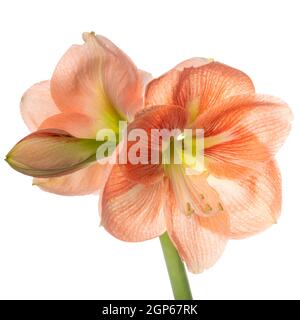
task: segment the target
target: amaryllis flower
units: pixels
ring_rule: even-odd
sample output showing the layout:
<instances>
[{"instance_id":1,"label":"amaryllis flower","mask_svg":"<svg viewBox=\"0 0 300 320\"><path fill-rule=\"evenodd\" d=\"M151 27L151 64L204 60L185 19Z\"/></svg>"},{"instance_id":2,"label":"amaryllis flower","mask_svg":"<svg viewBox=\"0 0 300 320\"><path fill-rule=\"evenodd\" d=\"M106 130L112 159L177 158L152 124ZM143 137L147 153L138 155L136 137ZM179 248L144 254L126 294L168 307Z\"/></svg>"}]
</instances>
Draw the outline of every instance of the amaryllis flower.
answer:
<instances>
[{"instance_id":1,"label":"amaryllis flower","mask_svg":"<svg viewBox=\"0 0 300 320\"><path fill-rule=\"evenodd\" d=\"M190 175L184 174L189 163L175 164L164 164L161 160L155 164L147 163L119 165L114 166L107 181L100 206L102 224L113 236L126 241L141 241L160 236L166 231L190 271L196 273L212 266L221 255L229 239L239 239L253 235L274 224L279 216L281 207L281 180L274 156L290 131L291 111L283 101L269 96L256 94L252 81L247 75L240 71L220 63L202 59L193 59L180 65L147 85L145 97L146 108L136 116L135 120L129 125L128 132L139 127L149 133L151 129L182 129L187 128L204 130L204 163L198 174ZM150 150L154 146L147 141L143 147ZM164 158L162 149L160 159Z\"/></svg>"},{"instance_id":2,"label":"amaryllis flower","mask_svg":"<svg viewBox=\"0 0 300 320\"><path fill-rule=\"evenodd\" d=\"M96 161L96 151L99 145L95 141L99 129L111 129L118 133L118 125L120 120L131 121L138 110L143 107L144 86L150 75L137 69L130 58L105 37L96 35L92 33L83 33L84 45L73 45L64 55L58 64L50 81L41 82L31 87L24 95L21 102L21 113L28 127L33 133L19 142L7 156L7 160L13 168L25 174L35 177L34 184L47 191L65 195L77 195L91 193L98 190L105 174L107 166L100 164Z\"/></svg>"},{"instance_id":3,"label":"amaryllis flower","mask_svg":"<svg viewBox=\"0 0 300 320\"><path fill-rule=\"evenodd\" d=\"M72 46L58 64L50 81L41 82L28 90L22 98L21 107L23 118L33 132L18 143L8 154L6 159L13 168L24 174L35 177L34 183L47 191L68 195L77 195L90 193L100 190L99 210L102 224L113 236L126 241L140 241L160 237L175 299L191 299L192 297L182 260L191 272L197 273L212 266L221 255L229 239L238 239L256 234L275 223L280 214L281 206L281 180L274 156L288 134L292 117L290 110L284 102L273 97L256 94L251 79L240 71L209 59L195 58L185 61L159 78L147 83L150 79L149 74L138 70L127 56L107 39L92 33L83 33L84 44ZM111 141L98 139L100 133L109 132L114 134L113 148L114 155L119 155L117 163L98 161L111 156L109 152L98 153ZM151 134L160 130L166 132L169 139L166 146L164 138ZM142 134L137 142L124 138L135 136L137 128ZM127 130L120 131L120 124L124 121L129 123ZM190 137L185 129L190 129Z\"/></svg>"}]
</instances>

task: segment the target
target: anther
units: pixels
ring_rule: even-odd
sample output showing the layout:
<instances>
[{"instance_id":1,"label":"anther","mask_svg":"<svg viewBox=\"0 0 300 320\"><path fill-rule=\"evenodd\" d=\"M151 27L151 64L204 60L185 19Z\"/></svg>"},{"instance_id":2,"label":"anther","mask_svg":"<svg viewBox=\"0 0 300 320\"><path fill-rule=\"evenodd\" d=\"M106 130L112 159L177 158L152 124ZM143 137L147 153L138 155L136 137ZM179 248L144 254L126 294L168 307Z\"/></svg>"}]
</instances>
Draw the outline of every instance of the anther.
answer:
<instances>
[{"instance_id":1,"label":"anther","mask_svg":"<svg viewBox=\"0 0 300 320\"><path fill-rule=\"evenodd\" d=\"M218 206L218 207L220 211L224 211L224 209L221 203L219 201Z\"/></svg>"},{"instance_id":2,"label":"anther","mask_svg":"<svg viewBox=\"0 0 300 320\"><path fill-rule=\"evenodd\" d=\"M187 202L186 205L186 215L189 216L190 216L195 213L195 210L194 210L189 202Z\"/></svg>"},{"instance_id":3,"label":"anther","mask_svg":"<svg viewBox=\"0 0 300 320\"><path fill-rule=\"evenodd\" d=\"M212 211L212 207L207 203L204 208L204 212L207 213L211 211Z\"/></svg>"}]
</instances>

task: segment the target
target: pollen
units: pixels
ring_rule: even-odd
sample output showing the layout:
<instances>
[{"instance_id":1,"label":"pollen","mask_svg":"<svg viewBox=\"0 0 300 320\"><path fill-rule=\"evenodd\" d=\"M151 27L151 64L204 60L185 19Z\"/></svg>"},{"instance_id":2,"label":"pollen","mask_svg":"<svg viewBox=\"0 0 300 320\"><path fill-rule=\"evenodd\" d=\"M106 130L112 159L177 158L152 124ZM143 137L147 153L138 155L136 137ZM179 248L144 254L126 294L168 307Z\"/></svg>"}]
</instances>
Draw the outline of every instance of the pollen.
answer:
<instances>
[{"instance_id":1,"label":"pollen","mask_svg":"<svg viewBox=\"0 0 300 320\"><path fill-rule=\"evenodd\" d=\"M203 200L205 198L204 194L201 193L200 195L200 199Z\"/></svg>"},{"instance_id":2,"label":"pollen","mask_svg":"<svg viewBox=\"0 0 300 320\"><path fill-rule=\"evenodd\" d=\"M195 213L195 210L194 210L189 202L187 202L186 205L186 209L185 214L188 216L190 216Z\"/></svg>"},{"instance_id":3,"label":"pollen","mask_svg":"<svg viewBox=\"0 0 300 320\"><path fill-rule=\"evenodd\" d=\"M212 211L212 207L207 203L204 208L204 212L206 213L210 213L208 212Z\"/></svg>"},{"instance_id":4,"label":"pollen","mask_svg":"<svg viewBox=\"0 0 300 320\"><path fill-rule=\"evenodd\" d=\"M223 206L219 201L218 206L218 207L220 211L224 211L224 207Z\"/></svg>"}]
</instances>

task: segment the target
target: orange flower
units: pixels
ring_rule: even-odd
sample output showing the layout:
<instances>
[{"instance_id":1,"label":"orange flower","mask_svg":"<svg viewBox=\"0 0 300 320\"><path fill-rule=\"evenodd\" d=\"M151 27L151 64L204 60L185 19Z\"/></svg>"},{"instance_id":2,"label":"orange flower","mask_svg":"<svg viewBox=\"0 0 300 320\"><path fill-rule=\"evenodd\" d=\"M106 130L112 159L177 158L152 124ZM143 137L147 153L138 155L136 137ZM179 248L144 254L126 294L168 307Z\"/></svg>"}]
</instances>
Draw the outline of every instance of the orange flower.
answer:
<instances>
[{"instance_id":1,"label":"orange flower","mask_svg":"<svg viewBox=\"0 0 300 320\"><path fill-rule=\"evenodd\" d=\"M21 113L27 125L31 131L39 130L22 140L8 155L7 160L12 167L21 172L35 177L34 184L49 192L66 195L76 195L92 193L98 190L108 170L106 165L102 165L96 162L95 154L98 146L95 142L98 130L103 128L117 131L119 120L131 121L136 113L143 105L144 87L151 75L137 69L128 56L107 39L101 36L97 36L93 33L84 33L83 38L85 42L83 45L73 45L64 55L58 64L50 81L41 82L31 87L24 95L21 102Z\"/></svg>"},{"instance_id":2,"label":"orange flower","mask_svg":"<svg viewBox=\"0 0 300 320\"><path fill-rule=\"evenodd\" d=\"M129 127L129 132L136 128L145 129L147 133L151 128L164 129L204 128L204 166L198 175L185 175L186 164L163 164L161 160L158 164L115 165L108 178L100 205L102 224L113 236L126 241L141 241L159 236L167 231L172 241L191 272L197 273L213 265L221 255L229 238L239 239L258 233L273 224L279 216L281 207L281 185L280 174L273 156L284 141L290 130L291 111L284 102L273 97L256 94L251 80L246 74L223 64L203 59L192 59L179 65L159 78L151 81L147 86L145 96L145 104L148 108L139 113ZM148 142L144 148L150 148Z\"/></svg>"}]
</instances>

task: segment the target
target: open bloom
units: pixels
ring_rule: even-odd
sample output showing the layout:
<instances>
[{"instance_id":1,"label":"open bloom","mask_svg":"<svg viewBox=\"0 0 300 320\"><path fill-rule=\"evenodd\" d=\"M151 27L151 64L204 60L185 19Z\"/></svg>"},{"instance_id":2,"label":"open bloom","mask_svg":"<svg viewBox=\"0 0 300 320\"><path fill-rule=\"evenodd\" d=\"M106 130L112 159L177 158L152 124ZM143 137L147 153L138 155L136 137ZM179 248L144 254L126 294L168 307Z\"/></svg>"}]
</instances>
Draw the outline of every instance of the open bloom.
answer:
<instances>
[{"instance_id":1,"label":"open bloom","mask_svg":"<svg viewBox=\"0 0 300 320\"><path fill-rule=\"evenodd\" d=\"M148 108L137 114L135 120L129 125L129 131L139 127L147 132L151 129L170 129L199 128L204 130L204 156L203 167L194 175L185 174L187 163L178 164L150 163L115 165L108 178L100 204L102 224L113 236L126 241L141 241L159 236L166 231L190 271L196 273L213 265L223 252L228 239L239 239L258 233L276 222L281 210L281 178L273 156L284 141L290 129L291 113L287 105L281 100L268 96L256 94L253 84L249 77L240 71L220 63L202 59L193 59L176 67L159 78L151 81L146 88L145 103ZM143 146L147 149L154 147L148 142Z\"/></svg>"},{"instance_id":2,"label":"open bloom","mask_svg":"<svg viewBox=\"0 0 300 320\"><path fill-rule=\"evenodd\" d=\"M67 195L77 195L95 192L99 189L107 170L107 166L97 163L95 154L99 144L95 143L98 130L103 128L117 131L119 120L131 121L136 113L143 105L144 86L150 75L137 69L128 56L107 39L101 36L97 36L93 33L84 33L83 38L85 42L83 45L73 45L64 55L58 64L50 81L41 82L31 87L24 95L21 102L21 112L26 123L31 131L38 131L21 140L11 151L8 155L7 160L12 167L21 172L36 177L33 183L47 191Z\"/></svg>"}]
</instances>

